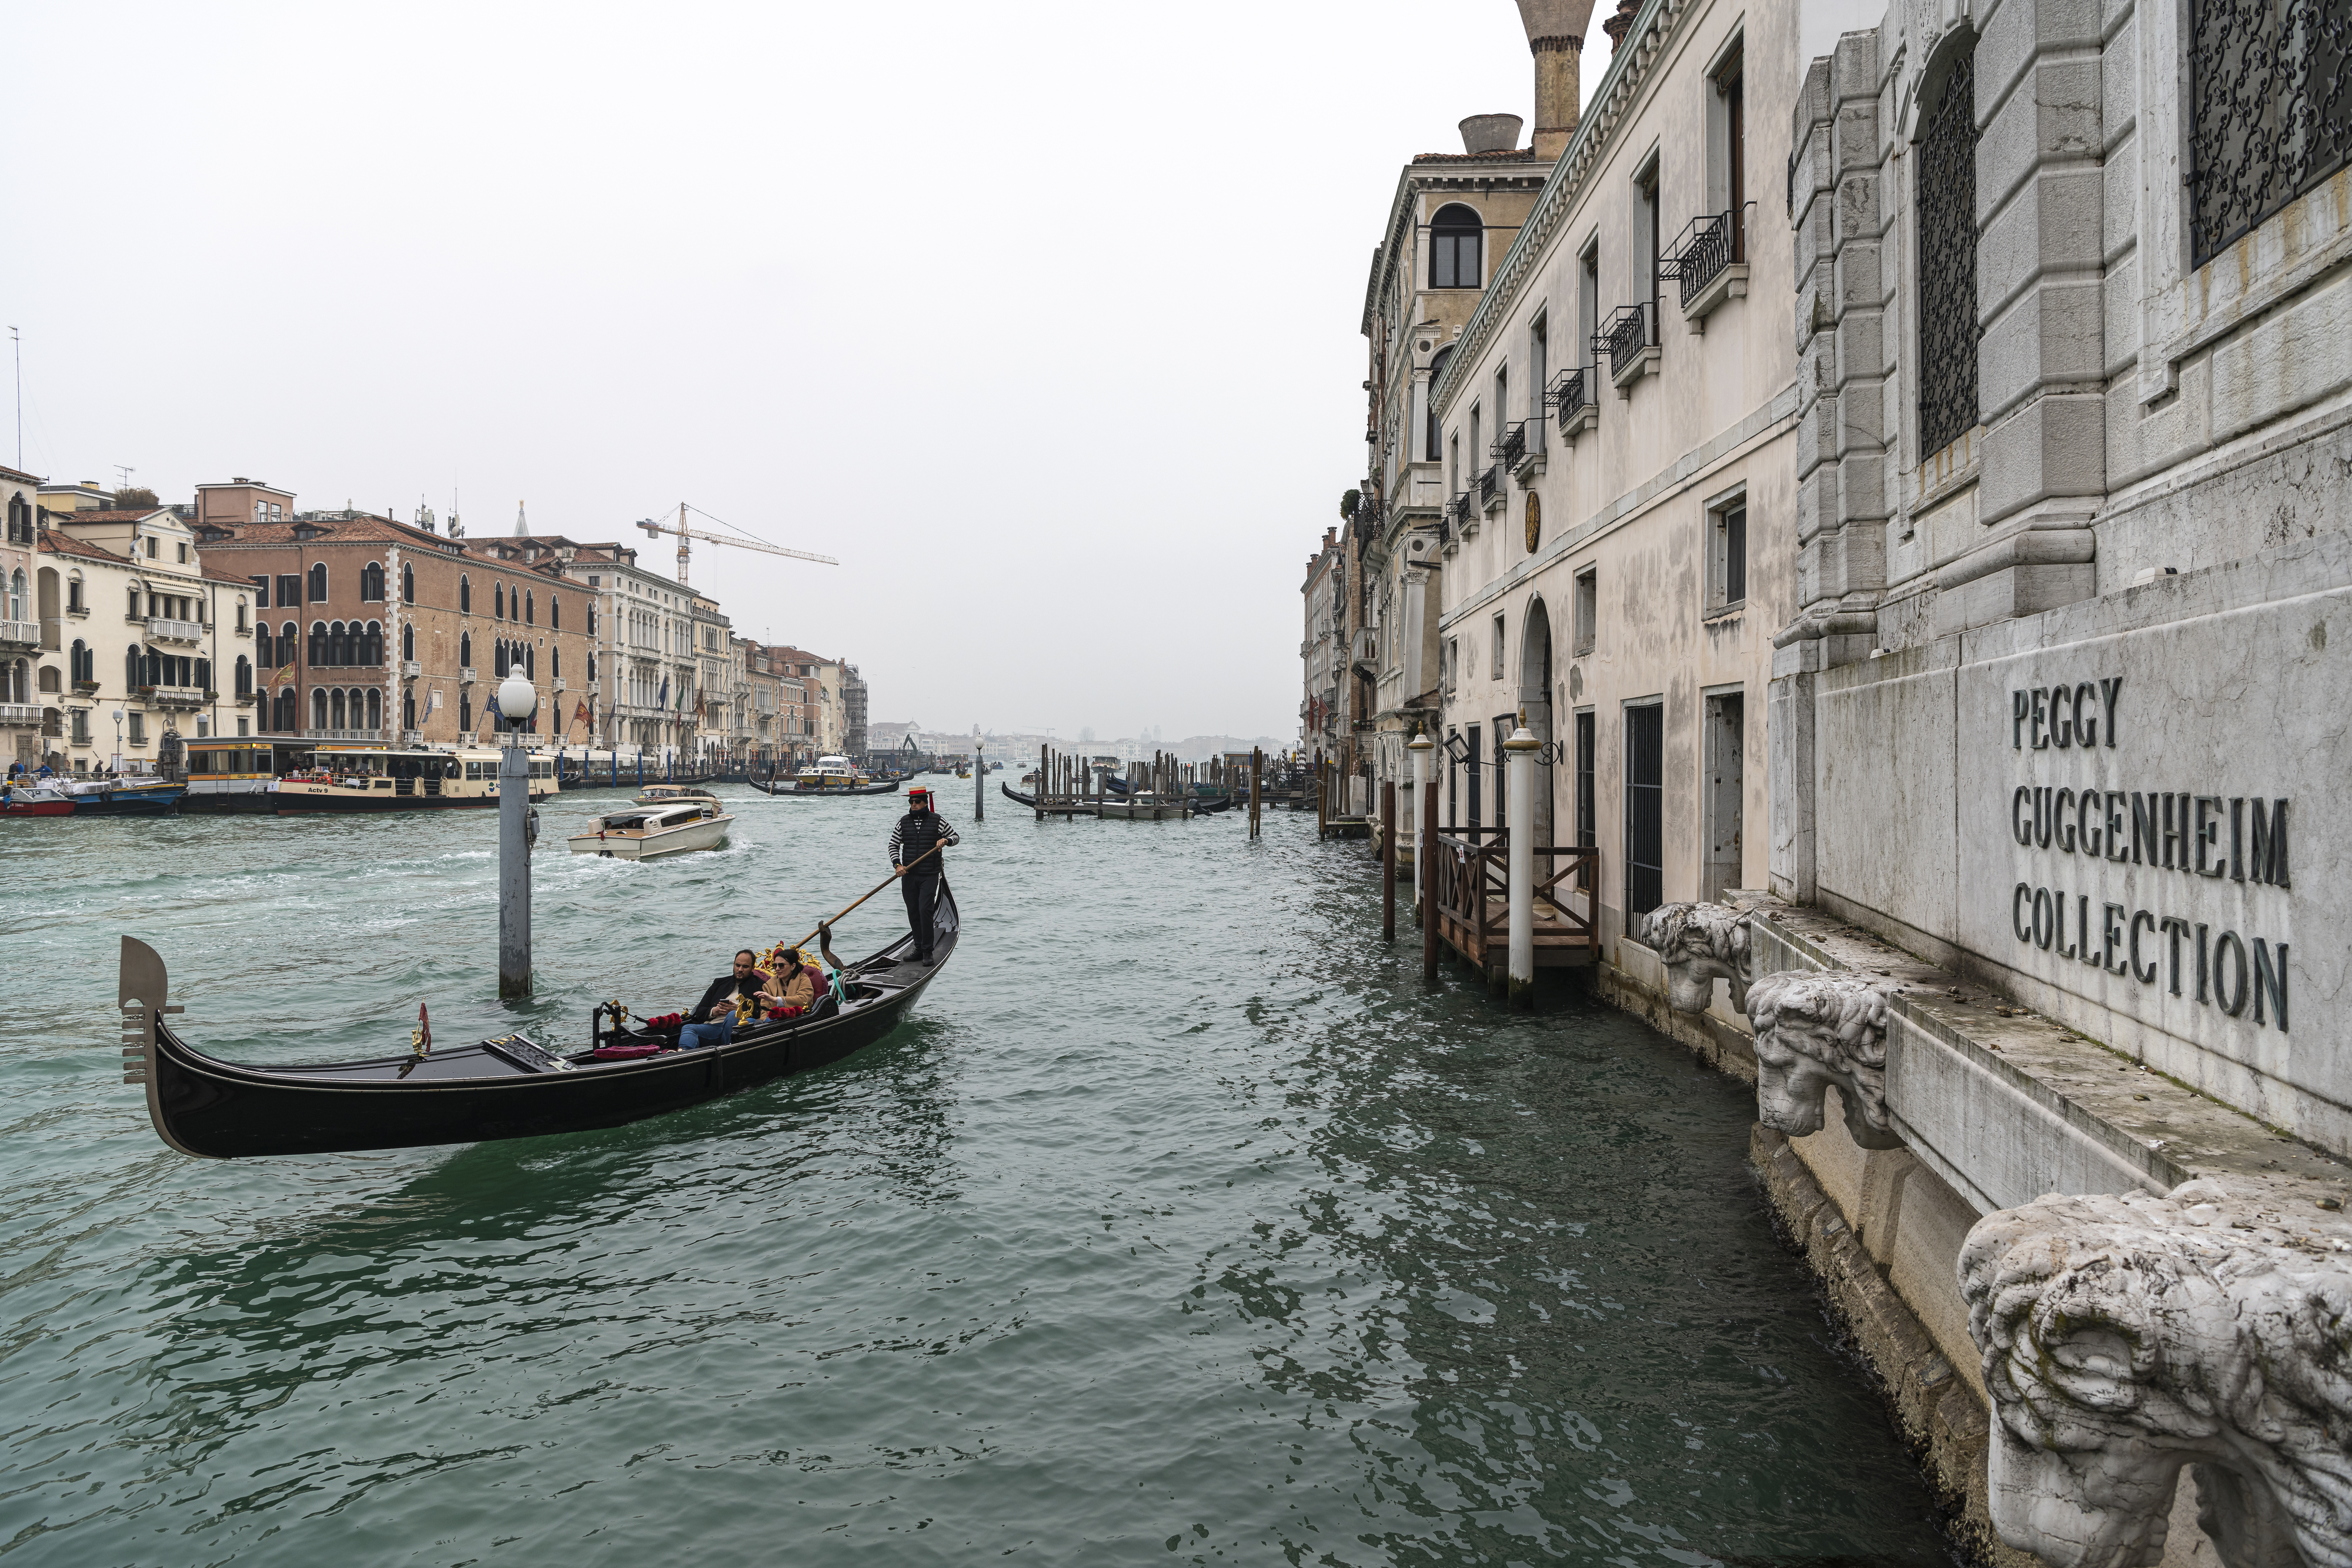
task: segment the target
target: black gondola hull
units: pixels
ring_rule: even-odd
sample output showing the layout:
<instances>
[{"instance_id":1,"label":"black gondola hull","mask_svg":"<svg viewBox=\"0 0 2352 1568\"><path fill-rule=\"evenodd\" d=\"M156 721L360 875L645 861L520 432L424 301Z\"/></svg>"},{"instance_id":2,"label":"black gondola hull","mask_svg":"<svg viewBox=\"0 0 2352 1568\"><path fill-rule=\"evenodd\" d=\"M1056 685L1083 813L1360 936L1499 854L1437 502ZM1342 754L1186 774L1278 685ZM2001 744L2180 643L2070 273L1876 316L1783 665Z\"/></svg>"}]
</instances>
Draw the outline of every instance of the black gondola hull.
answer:
<instances>
[{"instance_id":1,"label":"black gondola hull","mask_svg":"<svg viewBox=\"0 0 2352 1568\"><path fill-rule=\"evenodd\" d=\"M196 1051L157 1017L146 1057L150 1110L158 1133L175 1148L199 1156L230 1158L393 1149L558 1134L626 1125L839 1061L894 1030L952 953L961 927L952 900L942 883L940 929L930 963L911 961L911 935L845 971L851 1003L816 1019L766 1024L722 1046L667 1051L637 1061L580 1064L568 1071L519 1071L480 1046L459 1047L416 1061L405 1057L307 1067L274 1067L225 1062Z\"/></svg>"}]
</instances>

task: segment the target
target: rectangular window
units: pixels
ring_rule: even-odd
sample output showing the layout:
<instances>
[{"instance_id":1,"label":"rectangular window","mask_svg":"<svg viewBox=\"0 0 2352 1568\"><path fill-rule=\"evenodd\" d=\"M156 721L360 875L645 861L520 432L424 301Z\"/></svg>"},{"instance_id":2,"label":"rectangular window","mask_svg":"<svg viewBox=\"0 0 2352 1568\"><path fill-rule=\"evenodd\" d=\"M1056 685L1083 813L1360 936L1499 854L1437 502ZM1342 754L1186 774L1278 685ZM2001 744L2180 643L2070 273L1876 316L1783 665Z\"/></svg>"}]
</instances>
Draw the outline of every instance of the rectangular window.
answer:
<instances>
[{"instance_id":1,"label":"rectangular window","mask_svg":"<svg viewBox=\"0 0 2352 1568\"><path fill-rule=\"evenodd\" d=\"M1580 573L1575 580L1574 653L1580 655L1592 652L1597 644L1597 567Z\"/></svg>"},{"instance_id":2,"label":"rectangular window","mask_svg":"<svg viewBox=\"0 0 2352 1568\"><path fill-rule=\"evenodd\" d=\"M1936 107L1926 114L1914 161L1918 253L1919 419L1921 461L1945 450L1979 423L1977 278L1976 154L1978 133L1973 113L1972 57L1964 55L1952 65Z\"/></svg>"},{"instance_id":3,"label":"rectangular window","mask_svg":"<svg viewBox=\"0 0 2352 1568\"><path fill-rule=\"evenodd\" d=\"M1468 827L1476 828L1482 824L1481 809L1481 788L1483 763L1481 749L1482 730L1476 724L1465 727L1466 753L1464 764L1464 774L1466 791L1466 809L1465 822Z\"/></svg>"},{"instance_id":4,"label":"rectangular window","mask_svg":"<svg viewBox=\"0 0 2352 1568\"><path fill-rule=\"evenodd\" d=\"M144 715L131 711L127 717L127 738L131 745L143 745L145 740Z\"/></svg>"},{"instance_id":5,"label":"rectangular window","mask_svg":"<svg viewBox=\"0 0 2352 1568\"><path fill-rule=\"evenodd\" d=\"M1490 678L1496 680L1503 678L1505 664L1506 617L1498 612L1492 618L1492 651Z\"/></svg>"},{"instance_id":6,"label":"rectangular window","mask_svg":"<svg viewBox=\"0 0 2352 1568\"><path fill-rule=\"evenodd\" d=\"M176 557L178 564L186 564L188 558L188 545L184 542L181 542L176 545Z\"/></svg>"},{"instance_id":7,"label":"rectangular window","mask_svg":"<svg viewBox=\"0 0 2352 1568\"><path fill-rule=\"evenodd\" d=\"M2352 153L2352 107L2346 100L2347 77L2352 77L2352 6L2344 0L2192 0L2190 172L2192 262L2200 267L2239 238L2343 167Z\"/></svg>"},{"instance_id":8,"label":"rectangular window","mask_svg":"<svg viewBox=\"0 0 2352 1568\"><path fill-rule=\"evenodd\" d=\"M1592 340L1600 329L1600 319L1598 267L1600 245L1597 234L1588 244L1581 255L1579 276L1578 340L1577 351L1580 362L1589 366L1596 358L1591 350ZM1588 401L1598 401L1591 398L1588 389Z\"/></svg>"},{"instance_id":9,"label":"rectangular window","mask_svg":"<svg viewBox=\"0 0 2352 1568\"><path fill-rule=\"evenodd\" d=\"M1711 611L1727 609L1743 603L1746 595L1747 559L1745 492L1711 507L1707 514L1708 538L1708 607Z\"/></svg>"},{"instance_id":10,"label":"rectangular window","mask_svg":"<svg viewBox=\"0 0 2352 1568\"><path fill-rule=\"evenodd\" d=\"M1744 750L1744 695L1733 692L1706 698L1706 758L1707 773L1705 861L1699 897L1704 901L1716 901L1725 891L1740 886L1743 862Z\"/></svg>"},{"instance_id":11,"label":"rectangular window","mask_svg":"<svg viewBox=\"0 0 2352 1568\"><path fill-rule=\"evenodd\" d=\"M1596 715L1590 709L1574 715L1576 799L1575 844L1589 847L1597 843L1596 793L1595 789ZM1593 885L1589 864L1580 871L1578 885L1589 892Z\"/></svg>"},{"instance_id":12,"label":"rectangular window","mask_svg":"<svg viewBox=\"0 0 2352 1568\"><path fill-rule=\"evenodd\" d=\"M72 711L71 737L74 743L87 746L91 741L89 721L89 709L76 709Z\"/></svg>"},{"instance_id":13,"label":"rectangular window","mask_svg":"<svg viewBox=\"0 0 2352 1568\"><path fill-rule=\"evenodd\" d=\"M151 535L144 539L144 551L147 557L151 559L156 558L158 554L158 541L156 538Z\"/></svg>"},{"instance_id":14,"label":"rectangular window","mask_svg":"<svg viewBox=\"0 0 2352 1568\"><path fill-rule=\"evenodd\" d=\"M246 737L249 736L249 719L241 716L237 721L237 735L241 737Z\"/></svg>"},{"instance_id":15,"label":"rectangular window","mask_svg":"<svg viewBox=\"0 0 2352 1568\"><path fill-rule=\"evenodd\" d=\"M1653 704L1623 709L1625 753L1625 918L1630 929L1636 918L1663 903L1663 706Z\"/></svg>"},{"instance_id":16,"label":"rectangular window","mask_svg":"<svg viewBox=\"0 0 2352 1568\"><path fill-rule=\"evenodd\" d=\"M1549 372L1549 330L1548 315L1538 315L1531 326L1529 337L1529 359L1528 444L1528 451L1538 452L1544 449L1544 433L1541 408Z\"/></svg>"},{"instance_id":17,"label":"rectangular window","mask_svg":"<svg viewBox=\"0 0 2352 1568\"><path fill-rule=\"evenodd\" d=\"M1661 193L1658 159L1654 152L1634 178L1632 220L1628 226L1631 244L1630 276L1635 285L1635 302L1651 307L1650 329L1654 341L1655 333L1654 307L1659 293L1660 222Z\"/></svg>"},{"instance_id":18,"label":"rectangular window","mask_svg":"<svg viewBox=\"0 0 2352 1568\"><path fill-rule=\"evenodd\" d=\"M300 603L301 579L298 573L277 576L277 604L282 608L295 608Z\"/></svg>"}]
</instances>

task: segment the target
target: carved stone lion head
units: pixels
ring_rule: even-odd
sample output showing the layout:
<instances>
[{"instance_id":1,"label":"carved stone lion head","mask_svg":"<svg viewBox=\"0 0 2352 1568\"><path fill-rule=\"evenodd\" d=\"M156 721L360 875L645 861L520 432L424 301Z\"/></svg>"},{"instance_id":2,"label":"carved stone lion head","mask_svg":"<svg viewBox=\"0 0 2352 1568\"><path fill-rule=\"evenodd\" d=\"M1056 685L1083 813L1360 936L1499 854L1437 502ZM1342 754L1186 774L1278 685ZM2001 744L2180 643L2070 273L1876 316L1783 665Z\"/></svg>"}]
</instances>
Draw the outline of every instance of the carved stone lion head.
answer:
<instances>
[{"instance_id":1,"label":"carved stone lion head","mask_svg":"<svg viewBox=\"0 0 2352 1568\"><path fill-rule=\"evenodd\" d=\"M1995 1416L1989 1467L1990 1518L2005 1542L2065 1568L2137 1568L2162 1558L2179 1470L2196 1463L2200 1524L2230 1568L2352 1566L2352 1251L2336 1250L2340 1237L2297 1232L2263 1220L2210 1181L2193 1181L2165 1196L2051 1197L1979 1220L1961 1250L1960 1280Z\"/></svg>"},{"instance_id":2,"label":"carved stone lion head","mask_svg":"<svg viewBox=\"0 0 2352 1568\"><path fill-rule=\"evenodd\" d=\"M1832 972L1783 971L1764 976L1748 988L1747 1004L1759 1066L1759 1121L1790 1136L1810 1135L1823 1126L1826 1089L1840 1088L1847 1129L1859 1147L1877 1149L1902 1146L1887 1112L1885 1083L1885 1034L1890 1016L1887 990L1859 977Z\"/></svg>"},{"instance_id":3,"label":"carved stone lion head","mask_svg":"<svg viewBox=\"0 0 2352 1568\"><path fill-rule=\"evenodd\" d=\"M1670 1005L1679 1011L1703 1012L1710 1002L1714 979L1719 977L1729 982L1732 1006L1744 1013L1751 974L1750 933L1742 913L1723 905L1699 903L1671 903L1654 908L1642 917L1638 938L1658 954L1668 974Z\"/></svg>"}]
</instances>

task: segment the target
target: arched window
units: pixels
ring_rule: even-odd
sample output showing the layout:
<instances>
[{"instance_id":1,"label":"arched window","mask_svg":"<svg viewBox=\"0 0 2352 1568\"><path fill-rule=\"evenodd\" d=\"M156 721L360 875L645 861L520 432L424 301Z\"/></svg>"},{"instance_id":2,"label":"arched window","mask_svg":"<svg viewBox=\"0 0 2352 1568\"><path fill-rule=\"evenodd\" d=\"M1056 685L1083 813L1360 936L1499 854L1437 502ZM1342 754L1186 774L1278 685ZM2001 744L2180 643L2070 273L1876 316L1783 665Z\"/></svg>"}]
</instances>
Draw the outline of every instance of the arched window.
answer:
<instances>
[{"instance_id":1,"label":"arched window","mask_svg":"<svg viewBox=\"0 0 2352 1568\"><path fill-rule=\"evenodd\" d=\"M328 570L323 562L310 567L308 597L310 603L324 603L328 597Z\"/></svg>"},{"instance_id":2,"label":"arched window","mask_svg":"<svg viewBox=\"0 0 2352 1568\"><path fill-rule=\"evenodd\" d=\"M461 734L470 732L473 727L473 719L470 697L461 695L458 706L458 728Z\"/></svg>"},{"instance_id":3,"label":"arched window","mask_svg":"<svg viewBox=\"0 0 2352 1568\"><path fill-rule=\"evenodd\" d=\"M551 677L554 679L562 679L560 647L551 649Z\"/></svg>"},{"instance_id":4,"label":"arched window","mask_svg":"<svg viewBox=\"0 0 2352 1568\"><path fill-rule=\"evenodd\" d=\"M361 573L360 598L362 602L381 602L384 600L385 574L382 563L369 562L364 565Z\"/></svg>"},{"instance_id":5,"label":"arched window","mask_svg":"<svg viewBox=\"0 0 2352 1568\"><path fill-rule=\"evenodd\" d=\"M134 644L126 652L126 686L132 689L148 684L141 648Z\"/></svg>"},{"instance_id":6,"label":"arched window","mask_svg":"<svg viewBox=\"0 0 2352 1568\"><path fill-rule=\"evenodd\" d=\"M494 618L502 620L506 617L505 591L502 583L494 585Z\"/></svg>"},{"instance_id":7,"label":"arched window","mask_svg":"<svg viewBox=\"0 0 2352 1568\"><path fill-rule=\"evenodd\" d=\"M297 662L298 643L298 628L294 622L289 621L282 623L278 651L278 664L281 667L293 664Z\"/></svg>"},{"instance_id":8,"label":"arched window","mask_svg":"<svg viewBox=\"0 0 2352 1568\"><path fill-rule=\"evenodd\" d=\"M366 727L372 730L381 730L383 725L382 693L380 688L370 687L366 693ZM353 693L354 718L357 718L357 702L358 693Z\"/></svg>"},{"instance_id":9,"label":"arched window","mask_svg":"<svg viewBox=\"0 0 2352 1568\"><path fill-rule=\"evenodd\" d=\"M551 591L550 602L550 624L551 630L561 630L560 610L560 600Z\"/></svg>"},{"instance_id":10,"label":"arched window","mask_svg":"<svg viewBox=\"0 0 2352 1568\"><path fill-rule=\"evenodd\" d=\"M331 727L339 730L356 727L348 722L345 692L340 688L334 688L329 694Z\"/></svg>"},{"instance_id":11,"label":"arched window","mask_svg":"<svg viewBox=\"0 0 2352 1568\"><path fill-rule=\"evenodd\" d=\"M598 680L597 669L597 656L592 652L587 657L586 674L587 681L593 684Z\"/></svg>"},{"instance_id":12,"label":"arched window","mask_svg":"<svg viewBox=\"0 0 2352 1568\"><path fill-rule=\"evenodd\" d=\"M535 595L530 591L526 590L524 594L522 618L526 624L535 624Z\"/></svg>"},{"instance_id":13,"label":"arched window","mask_svg":"<svg viewBox=\"0 0 2352 1568\"><path fill-rule=\"evenodd\" d=\"M313 687L311 698L311 712L312 727L320 730L328 729L329 707L329 697L325 688Z\"/></svg>"},{"instance_id":14,"label":"arched window","mask_svg":"<svg viewBox=\"0 0 2352 1568\"><path fill-rule=\"evenodd\" d=\"M325 623L314 622L310 631L307 662L313 666L325 665L328 662L328 642Z\"/></svg>"},{"instance_id":15,"label":"arched window","mask_svg":"<svg viewBox=\"0 0 2352 1568\"><path fill-rule=\"evenodd\" d=\"M1923 461L1968 434L1979 421L1978 284L1979 242L1976 171L1978 128L1973 117L1973 46L1949 67L1935 108L1923 113L1915 160L1920 378L1920 456Z\"/></svg>"},{"instance_id":16,"label":"arched window","mask_svg":"<svg viewBox=\"0 0 2352 1568\"><path fill-rule=\"evenodd\" d=\"M249 658L239 654L235 668L235 694L240 696L250 695L254 690L253 682L254 667Z\"/></svg>"},{"instance_id":17,"label":"arched window","mask_svg":"<svg viewBox=\"0 0 2352 1568\"><path fill-rule=\"evenodd\" d=\"M461 632L459 656L459 666L469 668L473 665L473 653L469 632Z\"/></svg>"},{"instance_id":18,"label":"arched window","mask_svg":"<svg viewBox=\"0 0 2352 1568\"><path fill-rule=\"evenodd\" d=\"M525 673L528 677L535 679L535 649L526 645L523 650Z\"/></svg>"},{"instance_id":19,"label":"arched window","mask_svg":"<svg viewBox=\"0 0 2352 1568\"><path fill-rule=\"evenodd\" d=\"M413 603L415 596L415 576L413 567L404 565L402 571L402 599L404 602Z\"/></svg>"},{"instance_id":20,"label":"arched window","mask_svg":"<svg viewBox=\"0 0 2352 1568\"><path fill-rule=\"evenodd\" d=\"M1436 288L1477 288L1483 283L1482 260L1483 223L1477 212L1465 204L1454 204L1442 208L1431 221L1431 287Z\"/></svg>"},{"instance_id":21,"label":"arched window","mask_svg":"<svg viewBox=\"0 0 2352 1568\"><path fill-rule=\"evenodd\" d=\"M404 730L414 731L416 727L416 706L413 692L404 695L402 712L402 727Z\"/></svg>"},{"instance_id":22,"label":"arched window","mask_svg":"<svg viewBox=\"0 0 2352 1568\"><path fill-rule=\"evenodd\" d=\"M461 575L459 593L459 607L461 613L470 613L471 597L469 578Z\"/></svg>"},{"instance_id":23,"label":"arched window","mask_svg":"<svg viewBox=\"0 0 2352 1568\"><path fill-rule=\"evenodd\" d=\"M20 570L14 572L10 580L6 619L20 622L28 620L26 603L26 580L24 572Z\"/></svg>"},{"instance_id":24,"label":"arched window","mask_svg":"<svg viewBox=\"0 0 2352 1568\"><path fill-rule=\"evenodd\" d=\"M383 640L381 622L371 621L365 626L364 643L359 658L353 662L380 667L384 662Z\"/></svg>"},{"instance_id":25,"label":"arched window","mask_svg":"<svg viewBox=\"0 0 2352 1568\"><path fill-rule=\"evenodd\" d=\"M508 673L508 658L506 643L501 640L494 643L492 671L493 678L503 679Z\"/></svg>"},{"instance_id":26,"label":"arched window","mask_svg":"<svg viewBox=\"0 0 2352 1568\"><path fill-rule=\"evenodd\" d=\"M402 635L402 657L404 661L413 661L415 657L415 630L413 622L404 625Z\"/></svg>"}]
</instances>

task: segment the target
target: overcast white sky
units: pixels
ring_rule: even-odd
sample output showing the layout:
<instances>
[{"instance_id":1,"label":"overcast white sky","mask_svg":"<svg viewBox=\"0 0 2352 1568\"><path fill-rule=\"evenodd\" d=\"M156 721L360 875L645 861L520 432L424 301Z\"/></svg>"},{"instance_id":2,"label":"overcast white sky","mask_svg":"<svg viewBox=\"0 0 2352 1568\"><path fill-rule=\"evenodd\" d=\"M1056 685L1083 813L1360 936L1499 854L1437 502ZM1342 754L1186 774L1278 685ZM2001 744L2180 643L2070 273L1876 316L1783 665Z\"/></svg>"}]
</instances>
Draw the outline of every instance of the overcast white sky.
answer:
<instances>
[{"instance_id":1,"label":"overcast white sky","mask_svg":"<svg viewBox=\"0 0 2352 1568\"><path fill-rule=\"evenodd\" d=\"M1061 0L601 6L171 5L7 4L11 129L0 153L14 242L0 249L0 320L23 331L23 466L51 478L115 480L117 464L171 502L202 481L253 475L295 489L299 506L447 510L456 489L469 534L509 531L520 497L536 529L607 539L683 499L778 543L839 556L838 569L698 547L693 581L718 596L740 630L858 662L877 717L948 727L1295 734L1303 563L1364 465L1360 299L1402 160L1458 147L1464 114L1530 111L1531 62L1511 0L1199 0L1150 6ZM1605 68L1604 0L1589 29L1588 89Z\"/></svg>"}]
</instances>

